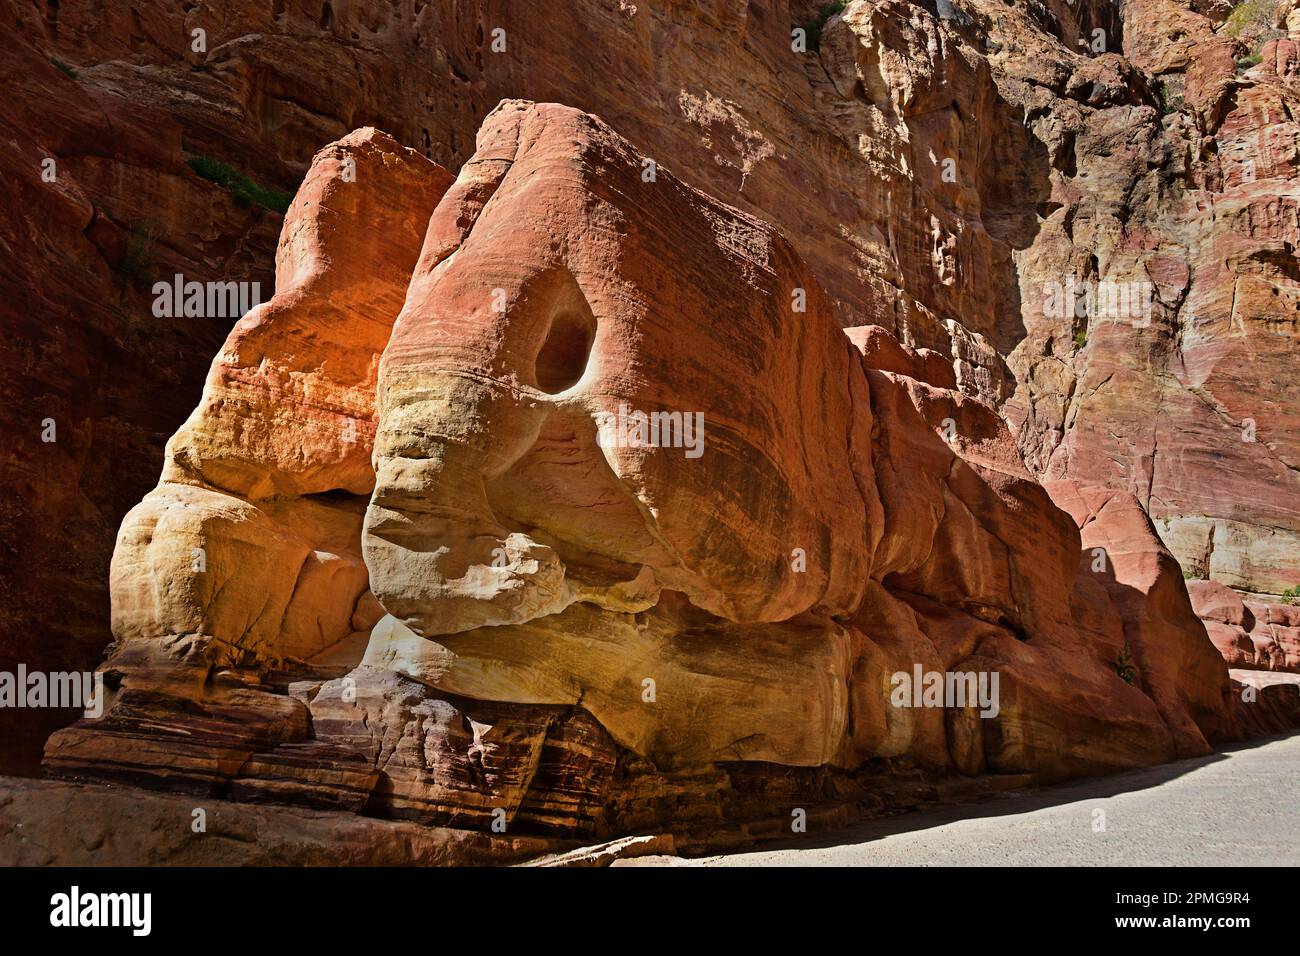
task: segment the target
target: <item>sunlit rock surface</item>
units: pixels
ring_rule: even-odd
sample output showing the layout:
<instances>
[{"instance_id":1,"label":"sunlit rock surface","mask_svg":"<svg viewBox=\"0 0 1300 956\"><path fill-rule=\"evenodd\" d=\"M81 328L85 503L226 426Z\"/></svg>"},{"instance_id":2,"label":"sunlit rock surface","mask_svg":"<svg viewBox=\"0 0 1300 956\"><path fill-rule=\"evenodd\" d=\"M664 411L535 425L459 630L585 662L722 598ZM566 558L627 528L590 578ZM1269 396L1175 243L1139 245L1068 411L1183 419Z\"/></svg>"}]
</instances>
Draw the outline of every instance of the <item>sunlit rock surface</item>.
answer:
<instances>
[{"instance_id":1,"label":"sunlit rock surface","mask_svg":"<svg viewBox=\"0 0 1300 956\"><path fill-rule=\"evenodd\" d=\"M54 735L46 751L49 772L472 827L508 824L557 835L621 831L636 821L666 822L667 805L764 807L750 781L816 770L848 794L892 760L940 777L1022 775L1054 780L1200 753L1240 732L1226 667L1191 608L1178 568L1133 497L1033 479L995 406L954 388L948 366L877 329L841 331L816 280L778 232L659 171L646 179L640 152L598 118L564 106L506 101L486 120L476 153L434 208L417 262L408 218L381 265L305 251L306 290L288 280L272 302L239 325L216 361L202 405L172 442L162 482L126 523L114 564L116 650L106 666L115 690L107 715ZM324 151L289 215L282 250L298 235L327 235L338 203L311 203L318 189L377 191L333 226L345 237L393 195L443 193L438 168L396 156L384 166L403 191L335 178L336 151L385 147L381 133L361 132ZM897 697L899 676L954 673L998 681L988 700ZM207 570L157 564L203 540L217 553L255 543L214 588ZM314 547L293 588L250 560L295 535ZM314 335L297 335L312 287L343 314ZM297 367L331 375L272 402L275 370ZM404 306L380 283L404 250L412 256ZM287 623L260 631L240 609L269 607ZM253 362L236 363L251 332L266 327ZM336 437L354 419L370 457ZM701 422L698 434L655 413ZM364 516L355 499L374 484ZM294 560L269 562L292 578ZM636 413L658 428L638 433Z\"/></svg>"}]
</instances>

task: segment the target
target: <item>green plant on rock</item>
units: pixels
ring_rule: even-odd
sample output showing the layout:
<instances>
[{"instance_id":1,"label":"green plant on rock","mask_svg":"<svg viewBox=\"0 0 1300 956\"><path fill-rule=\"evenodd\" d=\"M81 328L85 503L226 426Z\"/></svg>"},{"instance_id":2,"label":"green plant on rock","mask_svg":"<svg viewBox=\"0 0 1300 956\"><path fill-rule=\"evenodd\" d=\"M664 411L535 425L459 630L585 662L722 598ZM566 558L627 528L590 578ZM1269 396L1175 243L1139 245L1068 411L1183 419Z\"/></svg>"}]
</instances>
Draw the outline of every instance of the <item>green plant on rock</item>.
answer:
<instances>
[{"instance_id":1,"label":"green plant on rock","mask_svg":"<svg viewBox=\"0 0 1300 956\"><path fill-rule=\"evenodd\" d=\"M836 0L822 6L816 18L812 21L801 26L805 33L807 40L807 47L811 52L819 49L822 31L827 23L832 17L841 12L847 7L847 0Z\"/></svg>"},{"instance_id":2,"label":"green plant on rock","mask_svg":"<svg viewBox=\"0 0 1300 956\"><path fill-rule=\"evenodd\" d=\"M256 205L284 214L287 210L293 198L291 194L259 184L228 164L209 156L195 153L186 160L187 164L200 176L225 188L240 206Z\"/></svg>"},{"instance_id":3,"label":"green plant on rock","mask_svg":"<svg viewBox=\"0 0 1300 956\"><path fill-rule=\"evenodd\" d=\"M1278 29L1281 10L1279 0L1245 0L1233 8L1223 24L1221 32L1242 42L1248 48L1248 55L1235 61L1238 72L1247 70L1261 62L1261 49L1268 40L1285 37L1285 31Z\"/></svg>"},{"instance_id":4,"label":"green plant on rock","mask_svg":"<svg viewBox=\"0 0 1300 956\"><path fill-rule=\"evenodd\" d=\"M78 72L70 66L57 58L51 58L51 63L57 68L68 76L73 79L78 79Z\"/></svg>"},{"instance_id":5,"label":"green plant on rock","mask_svg":"<svg viewBox=\"0 0 1300 956\"><path fill-rule=\"evenodd\" d=\"M155 275L155 262L153 252L155 234L151 223L134 227L123 256L109 265L119 284L140 287L147 287L153 283Z\"/></svg>"},{"instance_id":6,"label":"green plant on rock","mask_svg":"<svg viewBox=\"0 0 1300 956\"><path fill-rule=\"evenodd\" d=\"M1155 86L1155 92L1163 115L1179 112L1184 108L1185 102L1184 96L1173 92L1167 81L1162 80Z\"/></svg>"},{"instance_id":7,"label":"green plant on rock","mask_svg":"<svg viewBox=\"0 0 1300 956\"><path fill-rule=\"evenodd\" d=\"M1244 35L1251 35L1270 28L1278 5L1277 0L1245 0L1235 6L1224 22L1223 31L1232 37L1240 37Z\"/></svg>"},{"instance_id":8,"label":"green plant on rock","mask_svg":"<svg viewBox=\"0 0 1300 956\"><path fill-rule=\"evenodd\" d=\"M1281 595L1281 599L1284 604L1293 605L1300 605L1300 585L1297 585L1283 591Z\"/></svg>"},{"instance_id":9,"label":"green plant on rock","mask_svg":"<svg viewBox=\"0 0 1300 956\"><path fill-rule=\"evenodd\" d=\"M1126 638L1118 658L1114 664L1115 670L1118 676L1127 683L1133 685L1137 676L1137 669L1133 662L1129 643Z\"/></svg>"}]
</instances>

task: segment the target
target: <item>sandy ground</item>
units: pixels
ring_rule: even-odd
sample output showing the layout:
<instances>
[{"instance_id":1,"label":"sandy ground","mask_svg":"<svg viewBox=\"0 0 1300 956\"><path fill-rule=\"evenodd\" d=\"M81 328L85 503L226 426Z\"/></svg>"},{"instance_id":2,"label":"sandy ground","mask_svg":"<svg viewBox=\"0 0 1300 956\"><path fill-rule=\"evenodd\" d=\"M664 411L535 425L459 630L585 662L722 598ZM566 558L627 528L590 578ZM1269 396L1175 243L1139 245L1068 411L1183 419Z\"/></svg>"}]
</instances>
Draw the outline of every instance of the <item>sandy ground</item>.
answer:
<instances>
[{"instance_id":1,"label":"sandy ground","mask_svg":"<svg viewBox=\"0 0 1300 956\"><path fill-rule=\"evenodd\" d=\"M911 866L1172 865L1184 866L1300 865L1300 733L1243 744L1211 755L1102 778L874 822L833 834L807 836L803 842L693 860L658 855L619 861L614 865L737 866Z\"/></svg>"}]
</instances>

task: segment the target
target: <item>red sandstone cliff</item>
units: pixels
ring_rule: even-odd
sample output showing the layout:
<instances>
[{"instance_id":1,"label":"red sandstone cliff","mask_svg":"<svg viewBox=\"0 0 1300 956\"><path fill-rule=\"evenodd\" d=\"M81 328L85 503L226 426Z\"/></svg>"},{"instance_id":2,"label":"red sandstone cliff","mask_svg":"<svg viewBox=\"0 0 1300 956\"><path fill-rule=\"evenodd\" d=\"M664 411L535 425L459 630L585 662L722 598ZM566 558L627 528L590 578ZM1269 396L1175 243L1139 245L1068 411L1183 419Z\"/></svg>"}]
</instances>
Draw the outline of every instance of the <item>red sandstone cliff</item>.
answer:
<instances>
[{"instance_id":1,"label":"red sandstone cliff","mask_svg":"<svg viewBox=\"0 0 1300 956\"><path fill-rule=\"evenodd\" d=\"M108 559L127 509L113 574L119 659L176 692L175 661L194 651L195 680L214 667L269 667L361 643L385 608L462 663L439 675L452 695L530 706L502 760L553 754L555 789L575 776L573 742L605 734L640 758L714 759L726 743L737 758L812 766L903 752L964 768L1067 774L1169 758L1234 732L1226 673L1188 612L1179 570L1270 599L1300 581L1293 355L1297 331L1295 53L1283 7L1250 21L1222 6L1129 0L1121 18L1108 3L855 3L823 21L805 5L579 3L545 18L519 3L5 4L5 143L5 375L0 666L92 667L109 641ZM744 333L783 358L762 360L726 338L703 353L763 369L772 407L752 422L688 373L643 364L692 340L666 319L658 353L630 331L622 354L640 376L722 418L731 448L702 482L679 462L614 464L620 485L595 486L609 526L558 547L532 501L571 515L593 503L571 493L562 464L600 471L564 410L502 410L488 397L401 376L404 361L429 376L434 272L498 188L498 157L476 137L484 117L508 96L562 104L596 115L625 142L612 181L653 159L666 179L703 194L665 207L625 208L595 172L578 184L622 213L631 246L594 244L592 275L628 270L596 319L659 286L686 219L728 223L723 251L686 242L664 316L745 309ZM755 648L745 690L702 684L691 701L758 700L771 726L672 724L661 739L591 687L610 675L593 647L572 651L593 676L516 660L508 679L477 660L476 625L497 641L546 614L561 645L595 625L569 621L592 608L633 616L646 656L688 633ZM920 652L949 667L974 654L1014 675L1004 732L973 736L962 715L901 726L861 688ZM328 142L396 157L425 178L328 223L311 211L312 179L285 220L272 193L294 191ZM340 740L354 733L325 691L217 701L257 725L207 752L211 779L267 778L250 756L300 741L307 706ZM402 392L429 387L462 416L541 429L528 449L460 445L453 471L492 475L486 506L453 480L412 470L431 438ZM177 272L193 280L255 280L278 300L228 339L230 320L156 318L149 286ZM531 256L555 255L542 233L499 250L465 280L436 274L438 295L462 296L468 280L551 298L574 294L515 274ZM735 289L696 264L731 248L744 268L785 277L811 295L794 353L773 313L780 289L749 278ZM1234 667L1246 660L1287 663L1284 620L1265 617L1272 643L1198 605L1217 647ZM461 578L411 557L420 539L460 541L469 567L500 545L510 587ZM374 757L353 769L317 739L297 766L342 777L306 793L371 793ZM190 582L188 553L214 519L238 533L214 560L236 587ZM814 647L809 686L762 682L764 645ZM426 642L397 629L371 659L394 671L443 667ZM456 326L455 361L500 373L510 354ZM406 677L375 682L370 705L391 714L429 705ZM856 386L852 361L808 326L888 329L854 335L869 371ZM1100 533L1120 546L1111 579L1093 580L1088 545ZM69 767L105 754L76 730L51 751ZM198 175L215 159L263 190L254 199ZM782 571L789 536L808 540L811 576ZM447 186L437 165L462 175L426 238L417 226ZM1068 721L1056 711L1062 672L1086 689ZM14 721L30 764L50 725ZM529 203L497 201L505 234L528 222ZM128 689L114 719L157 716ZM184 552L149 555L160 524ZM393 346L386 333L404 298L410 318ZM176 772L166 747L134 765ZM790 49L793 24L817 36L805 53ZM1121 653L1137 661L1134 683L1115 679ZM436 597L409 589L426 572L441 582ZM825 380L850 384L807 410ZM789 726L812 707L814 727L791 739ZM170 641L160 661L130 639ZM617 507L627 468L641 490ZM525 806L531 783L515 778L508 792ZM928 441L948 418L954 442ZM1094 743L1056 740L1071 725Z\"/></svg>"}]
</instances>

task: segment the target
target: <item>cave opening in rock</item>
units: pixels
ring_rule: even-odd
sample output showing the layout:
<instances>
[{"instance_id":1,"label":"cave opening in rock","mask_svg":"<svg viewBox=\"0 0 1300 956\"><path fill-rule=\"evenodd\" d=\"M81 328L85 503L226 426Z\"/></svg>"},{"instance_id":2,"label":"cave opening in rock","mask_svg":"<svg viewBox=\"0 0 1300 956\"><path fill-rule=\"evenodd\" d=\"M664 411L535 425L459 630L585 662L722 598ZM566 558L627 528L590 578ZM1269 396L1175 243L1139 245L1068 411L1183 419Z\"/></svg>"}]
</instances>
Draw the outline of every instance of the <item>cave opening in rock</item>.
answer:
<instances>
[{"instance_id":1,"label":"cave opening in rock","mask_svg":"<svg viewBox=\"0 0 1300 956\"><path fill-rule=\"evenodd\" d=\"M545 340L537 356L535 377L539 388L552 394L564 391L576 384L585 371L594 337L594 322L588 317L573 311L562 311L553 318Z\"/></svg>"}]
</instances>

